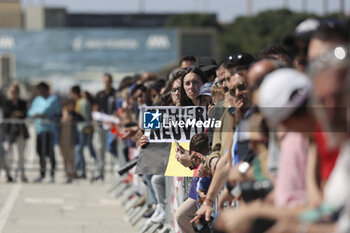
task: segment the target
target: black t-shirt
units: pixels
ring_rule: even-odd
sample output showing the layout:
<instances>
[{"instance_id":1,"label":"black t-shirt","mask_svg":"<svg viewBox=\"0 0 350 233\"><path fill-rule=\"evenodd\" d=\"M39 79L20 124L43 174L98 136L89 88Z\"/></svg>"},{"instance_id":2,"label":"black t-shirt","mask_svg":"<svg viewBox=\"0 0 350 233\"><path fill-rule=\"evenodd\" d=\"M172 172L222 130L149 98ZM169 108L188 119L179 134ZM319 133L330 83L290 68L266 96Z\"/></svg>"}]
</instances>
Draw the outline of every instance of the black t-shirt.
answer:
<instances>
[{"instance_id":1,"label":"black t-shirt","mask_svg":"<svg viewBox=\"0 0 350 233\"><path fill-rule=\"evenodd\" d=\"M26 101L19 99L16 104L12 101L11 100L7 100L5 101L4 110L4 119L13 118L12 114L13 114L14 111L20 111L22 114L23 115L19 118L23 119L26 118L27 112L27 105Z\"/></svg>"},{"instance_id":2,"label":"black t-shirt","mask_svg":"<svg viewBox=\"0 0 350 233\"><path fill-rule=\"evenodd\" d=\"M25 119L27 115L27 105L26 101L19 99L16 104L10 100L6 100L4 106L4 118L7 119ZM29 133L24 123L5 123L3 126L4 131L9 138L10 142L14 142L15 138L21 135L25 138L29 138ZM13 114L16 110L22 113L23 114L19 117L14 117Z\"/></svg>"},{"instance_id":3,"label":"black t-shirt","mask_svg":"<svg viewBox=\"0 0 350 233\"><path fill-rule=\"evenodd\" d=\"M104 92L106 91L104 90L103 90L97 93L96 98L96 103L98 106L98 111L101 112L108 114L113 114L116 109L116 99L115 94L116 96L116 91L113 87L109 93Z\"/></svg>"}]
</instances>

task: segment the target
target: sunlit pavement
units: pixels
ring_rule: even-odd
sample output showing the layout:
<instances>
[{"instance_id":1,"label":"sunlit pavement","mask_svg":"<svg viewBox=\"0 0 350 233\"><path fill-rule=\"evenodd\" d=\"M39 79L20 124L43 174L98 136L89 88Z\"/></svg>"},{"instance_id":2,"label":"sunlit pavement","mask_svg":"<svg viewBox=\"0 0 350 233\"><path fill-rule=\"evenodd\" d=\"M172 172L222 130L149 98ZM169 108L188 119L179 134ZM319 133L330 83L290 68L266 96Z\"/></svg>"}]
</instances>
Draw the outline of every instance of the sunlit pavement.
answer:
<instances>
[{"instance_id":1,"label":"sunlit pavement","mask_svg":"<svg viewBox=\"0 0 350 233\"><path fill-rule=\"evenodd\" d=\"M40 184L35 184L31 183L25 184L18 183L10 184L6 184L0 181L0 233L78 233L112 233L137 232L137 228L133 228L124 219L125 215L120 203L113 195L107 193L107 183L95 183L91 184L88 180L78 180L71 184L64 184L63 174L57 174L59 179L53 184L46 181ZM35 178L35 174L31 174L30 179Z\"/></svg>"}]
</instances>

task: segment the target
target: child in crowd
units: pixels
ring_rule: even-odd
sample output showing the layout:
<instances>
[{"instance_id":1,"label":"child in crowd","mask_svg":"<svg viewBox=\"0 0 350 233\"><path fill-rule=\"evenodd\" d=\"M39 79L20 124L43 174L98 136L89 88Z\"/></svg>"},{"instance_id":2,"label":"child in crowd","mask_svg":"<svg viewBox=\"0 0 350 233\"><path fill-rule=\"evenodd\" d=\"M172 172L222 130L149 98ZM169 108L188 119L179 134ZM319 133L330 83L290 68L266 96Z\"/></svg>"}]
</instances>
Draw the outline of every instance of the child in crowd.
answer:
<instances>
[{"instance_id":1,"label":"child in crowd","mask_svg":"<svg viewBox=\"0 0 350 233\"><path fill-rule=\"evenodd\" d=\"M198 181L196 190L197 192L197 201L199 205L203 205L202 204L206 197L207 192L209 188L212 178L212 176L211 171L206 168L205 167L203 163L201 163L198 168L198 177L200 177L199 181Z\"/></svg>"},{"instance_id":2,"label":"child in crowd","mask_svg":"<svg viewBox=\"0 0 350 233\"><path fill-rule=\"evenodd\" d=\"M205 193L209 190L203 186L205 185L200 185L197 193L197 186L199 182L200 177L194 177L194 179L189 192L188 198L179 207L176 211L176 220L180 230L180 232L185 233L183 232L190 233L194 233L193 227L190 223L190 221L196 213L197 209L197 201L203 202ZM190 143L190 154L199 153L205 155L209 152L209 148L208 144L209 140L207 133L202 132L202 133L197 134L192 137ZM207 175L206 171L202 163L198 167L198 175L202 177ZM197 198L199 194L200 198Z\"/></svg>"},{"instance_id":3,"label":"child in crowd","mask_svg":"<svg viewBox=\"0 0 350 233\"><path fill-rule=\"evenodd\" d=\"M225 94L222 88L217 85L216 86L215 82L211 89L212 104L214 105L220 101L224 99L225 95Z\"/></svg>"},{"instance_id":4,"label":"child in crowd","mask_svg":"<svg viewBox=\"0 0 350 233\"><path fill-rule=\"evenodd\" d=\"M198 176L199 178L197 183L194 182L193 185L196 191L195 200L197 200L198 204L200 205L202 204L207 192L208 191L211 180L211 172L201 163L198 167ZM209 151L208 138L208 134L203 132L198 134L197 134L192 137L190 143L190 153L195 152L202 153L200 154L206 155ZM192 187L191 190L193 192Z\"/></svg>"}]
</instances>

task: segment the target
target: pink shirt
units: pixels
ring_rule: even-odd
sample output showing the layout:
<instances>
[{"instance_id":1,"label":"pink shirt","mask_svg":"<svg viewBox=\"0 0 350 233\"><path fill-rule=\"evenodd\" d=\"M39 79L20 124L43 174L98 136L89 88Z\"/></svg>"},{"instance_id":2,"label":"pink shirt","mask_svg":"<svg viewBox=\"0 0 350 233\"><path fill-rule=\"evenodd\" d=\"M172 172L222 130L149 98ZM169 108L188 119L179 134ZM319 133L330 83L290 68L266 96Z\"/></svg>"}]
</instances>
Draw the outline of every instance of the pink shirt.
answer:
<instances>
[{"instance_id":1,"label":"pink shirt","mask_svg":"<svg viewBox=\"0 0 350 233\"><path fill-rule=\"evenodd\" d=\"M281 144L280 157L278 172L275 188L274 201L275 199L275 205L279 207L288 207L303 204L306 202L306 173L308 154L308 148L309 144L307 139L300 133L288 132L282 140Z\"/></svg>"}]
</instances>

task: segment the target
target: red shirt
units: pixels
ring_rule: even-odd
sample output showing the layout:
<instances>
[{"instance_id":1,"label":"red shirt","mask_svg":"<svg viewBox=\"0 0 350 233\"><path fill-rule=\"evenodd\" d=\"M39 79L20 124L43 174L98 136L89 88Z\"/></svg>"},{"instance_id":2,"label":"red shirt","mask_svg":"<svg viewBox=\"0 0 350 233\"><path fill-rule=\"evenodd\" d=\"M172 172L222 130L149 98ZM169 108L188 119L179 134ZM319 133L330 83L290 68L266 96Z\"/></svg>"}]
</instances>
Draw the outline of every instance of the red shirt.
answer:
<instances>
[{"instance_id":1,"label":"red shirt","mask_svg":"<svg viewBox=\"0 0 350 233\"><path fill-rule=\"evenodd\" d=\"M318 156L320 163L320 171L321 181L327 181L335 165L335 163L338 157L339 151L339 147L335 148L329 148L329 147L326 142L326 136L319 125L317 125L316 128L314 135L314 139L317 146L318 152Z\"/></svg>"}]
</instances>

